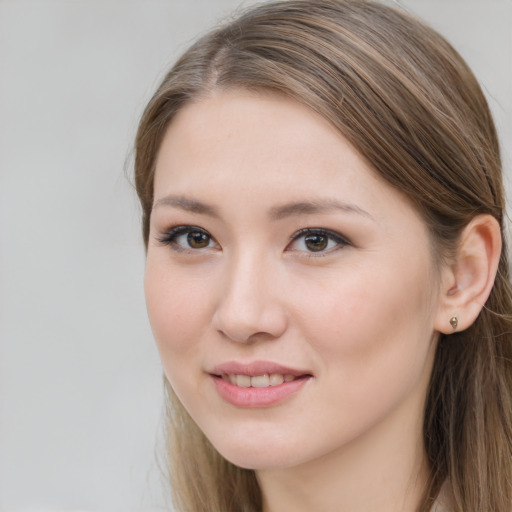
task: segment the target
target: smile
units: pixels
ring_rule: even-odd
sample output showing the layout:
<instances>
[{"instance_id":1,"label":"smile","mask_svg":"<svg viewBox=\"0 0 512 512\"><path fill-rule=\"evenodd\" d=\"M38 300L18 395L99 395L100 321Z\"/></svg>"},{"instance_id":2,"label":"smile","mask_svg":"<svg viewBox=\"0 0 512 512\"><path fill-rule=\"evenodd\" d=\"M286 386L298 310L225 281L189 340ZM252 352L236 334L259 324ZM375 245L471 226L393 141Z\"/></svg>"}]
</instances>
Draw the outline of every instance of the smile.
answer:
<instances>
[{"instance_id":1,"label":"smile","mask_svg":"<svg viewBox=\"0 0 512 512\"><path fill-rule=\"evenodd\" d=\"M223 380L230 383L235 386L245 388L264 388L272 386L278 386L286 382L290 382L296 379L295 375L274 373L272 374L265 374L252 376L241 374L223 374L222 377Z\"/></svg>"},{"instance_id":2,"label":"smile","mask_svg":"<svg viewBox=\"0 0 512 512\"><path fill-rule=\"evenodd\" d=\"M245 363L230 361L217 366L209 372L211 380L218 395L226 402L238 408L261 408L279 405L296 395L307 383L313 379L313 375L309 371L283 366L272 362L256 361Z\"/></svg>"}]
</instances>

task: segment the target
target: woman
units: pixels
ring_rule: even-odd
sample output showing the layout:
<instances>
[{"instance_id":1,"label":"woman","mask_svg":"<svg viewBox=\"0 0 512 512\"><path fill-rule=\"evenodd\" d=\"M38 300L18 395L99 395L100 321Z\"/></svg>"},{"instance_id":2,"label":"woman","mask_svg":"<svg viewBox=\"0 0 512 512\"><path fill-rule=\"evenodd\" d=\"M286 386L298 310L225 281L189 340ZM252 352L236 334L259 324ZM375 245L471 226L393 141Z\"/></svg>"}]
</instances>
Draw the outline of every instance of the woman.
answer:
<instances>
[{"instance_id":1,"label":"woman","mask_svg":"<svg viewBox=\"0 0 512 512\"><path fill-rule=\"evenodd\" d=\"M371 1L353 0L289 1L265 4L203 37L187 51L168 74L143 114L136 141L136 184L143 210L143 233L147 249L146 294L149 316L167 376L170 472L178 511L423 511L432 510L509 512L512 501L512 355L511 294L504 234L504 197L498 141L486 101L471 71L447 42L423 23L398 10Z\"/></svg>"}]
</instances>

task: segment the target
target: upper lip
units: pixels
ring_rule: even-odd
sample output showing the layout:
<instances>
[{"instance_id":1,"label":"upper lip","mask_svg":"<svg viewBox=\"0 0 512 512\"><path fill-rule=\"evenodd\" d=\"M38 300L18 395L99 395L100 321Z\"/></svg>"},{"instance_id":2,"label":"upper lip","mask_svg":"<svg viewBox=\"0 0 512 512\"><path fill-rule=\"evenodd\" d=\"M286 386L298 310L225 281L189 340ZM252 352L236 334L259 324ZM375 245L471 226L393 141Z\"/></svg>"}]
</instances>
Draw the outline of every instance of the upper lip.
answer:
<instances>
[{"instance_id":1,"label":"upper lip","mask_svg":"<svg viewBox=\"0 0 512 512\"><path fill-rule=\"evenodd\" d=\"M257 360L259 361L245 362L227 361L213 367L211 371L207 372L213 375L240 375L255 376L267 374L271 374L292 375L296 377L307 375L311 375L311 373L306 370L298 369L285 366L274 362Z\"/></svg>"}]
</instances>

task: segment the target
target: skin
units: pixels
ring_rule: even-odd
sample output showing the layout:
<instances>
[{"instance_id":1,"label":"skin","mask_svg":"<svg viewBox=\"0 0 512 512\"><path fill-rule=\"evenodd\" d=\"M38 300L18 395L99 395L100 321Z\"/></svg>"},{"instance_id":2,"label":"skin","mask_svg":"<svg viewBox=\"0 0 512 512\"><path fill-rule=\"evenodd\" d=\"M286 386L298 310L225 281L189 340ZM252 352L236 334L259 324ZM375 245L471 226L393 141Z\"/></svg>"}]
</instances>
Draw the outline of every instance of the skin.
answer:
<instances>
[{"instance_id":1,"label":"skin","mask_svg":"<svg viewBox=\"0 0 512 512\"><path fill-rule=\"evenodd\" d=\"M442 306L443 271L437 271L432 256L432 245L425 224L407 198L380 179L358 152L325 120L293 100L241 91L218 91L186 107L172 120L159 151L154 186L155 196L148 247L145 286L148 313L167 378L189 413L220 453L234 464L255 470L263 492L265 511L414 511L428 471L422 446L422 420L424 403L438 335L435 325ZM246 363L259 359L307 371L312 376L296 393L273 406L250 409L229 404L219 395L209 374L214 366L232 360ZM324 250L315 251L299 230L318 227L337 233ZM196 226L189 231L207 233L203 247L191 247L186 233L171 237L168 230L177 226ZM295 206L304 202L315 202L315 209Z\"/></svg>"}]
</instances>

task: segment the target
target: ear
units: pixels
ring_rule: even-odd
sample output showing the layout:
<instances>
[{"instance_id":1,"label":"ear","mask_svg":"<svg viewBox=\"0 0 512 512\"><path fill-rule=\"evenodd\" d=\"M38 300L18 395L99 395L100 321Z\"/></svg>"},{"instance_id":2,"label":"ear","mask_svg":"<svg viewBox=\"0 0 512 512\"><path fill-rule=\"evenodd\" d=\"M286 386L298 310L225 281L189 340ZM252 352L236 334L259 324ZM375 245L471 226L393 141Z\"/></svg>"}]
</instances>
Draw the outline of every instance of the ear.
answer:
<instances>
[{"instance_id":1,"label":"ear","mask_svg":"<svg viewBox=\"0 0 512 512\"><path fill-rule=\"evenodd\" d=\"M475 321L488 298L494 283L500 257L502 243L500 227L496 219L489 215L478 215L463 230L459 239L455 259L443 269L440 292L440 299L435 321L435 329L446 334L464 330L471 326Z\"/></svg>"}]
</instances>

